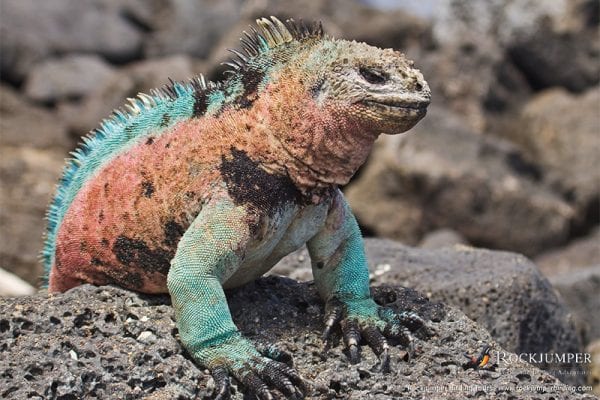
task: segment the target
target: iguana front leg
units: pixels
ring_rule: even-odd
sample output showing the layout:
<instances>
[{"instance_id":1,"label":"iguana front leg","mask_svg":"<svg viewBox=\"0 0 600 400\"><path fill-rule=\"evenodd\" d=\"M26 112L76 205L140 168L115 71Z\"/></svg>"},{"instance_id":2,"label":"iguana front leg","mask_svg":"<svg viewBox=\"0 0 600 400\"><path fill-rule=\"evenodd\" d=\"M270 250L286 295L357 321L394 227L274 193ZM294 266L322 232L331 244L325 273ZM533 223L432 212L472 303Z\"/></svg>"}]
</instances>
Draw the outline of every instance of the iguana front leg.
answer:
<instances>
[{"instance_id":1,"label":"iguana front leg","mask_svg":"<svg viewBox=\"0 0 600 400\"><path fill-rule=\"evenodd\" d=\"M334 325L339 322L341 326L345 343L349 350L351 363L359 362L359 343L363 338L381 359L381 370L387 373L390 369L389 346L386 338L396 338L405 344L412 354L413 338L408 327L422 327L424 323L419 316L411 312L396 313L390 309L379 306L371 297L369 286L369 275L362 237L357 223L341 192L338 191L333 201L325 224L322 230L306 244L311 257L314 280L320 295L326 303L325 330L323 336L327 346L330 333Z\"/></svg>"},{"instance_id":2,"label":"iguana front leg","mask_svg":"<svg viewBox=\"0 0 600 400\"><path fill-rule=\"evenodd\" d=\"M246 247L251 238L248 212L244 207L236 206L226 198L206 205L182 237L171 265L167 282L175 311L181 342L196 362L211 370L217 387L217 400L229 399L229 375L232 375L259 399L273 399L268 387L276 388L288 398L303 398L303 381L296 372L285 364L264 356L246 339L241 335L232 321L222 284L239 266Z\"/></svg>"}]
</instances>

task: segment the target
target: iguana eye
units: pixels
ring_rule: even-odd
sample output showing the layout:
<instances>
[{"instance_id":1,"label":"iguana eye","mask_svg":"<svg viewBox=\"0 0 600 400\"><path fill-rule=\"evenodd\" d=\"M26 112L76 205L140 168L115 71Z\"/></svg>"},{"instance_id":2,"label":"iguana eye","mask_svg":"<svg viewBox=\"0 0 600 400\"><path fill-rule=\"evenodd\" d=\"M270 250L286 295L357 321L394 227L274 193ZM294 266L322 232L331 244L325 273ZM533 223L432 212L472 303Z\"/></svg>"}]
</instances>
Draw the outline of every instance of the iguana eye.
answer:
<instances>
[{"instance_id":1,"label":"iguana eye","mask_svg":"<svg viewBox=\"0 0 600 400\"><path fill-rule=\"evenodd\" d=\"M359 70L360 75L369 83L374 84L383 84L388 80L388 76L384 72L377 70L365 67L360 67Z\"/></svg>"}]
</instances>

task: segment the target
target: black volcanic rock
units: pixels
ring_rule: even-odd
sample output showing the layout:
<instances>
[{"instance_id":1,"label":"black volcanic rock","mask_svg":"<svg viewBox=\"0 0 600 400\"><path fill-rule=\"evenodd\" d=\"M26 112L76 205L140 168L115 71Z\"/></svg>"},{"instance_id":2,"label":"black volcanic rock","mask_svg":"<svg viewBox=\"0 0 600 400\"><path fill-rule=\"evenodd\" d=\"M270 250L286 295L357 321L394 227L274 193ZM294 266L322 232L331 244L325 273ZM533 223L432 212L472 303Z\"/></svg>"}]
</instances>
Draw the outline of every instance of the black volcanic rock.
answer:
<instances>
[{"instance_id":1,"label":"black volcanic rock","mask_svg":"<svg viewBox=\"0 0 600 400\"><path fill-rule=\"evenodd\" d=\"M62 294L0 299L0 397L10 399L76 399L80 398L173 399L211 398L215 383L208 373L194 365L179 343L172 310L167 296L145 296L113 287L97 287L84 285ZM294 354L295 366L304 377L312 382L312 399L377 399L418 398L439 399L457 396L461 398L510 399L594 398L570 394L567 387L548 374L524 362L502 362L493 370L476 371L462 368L466 361L463 353L476 355L485 343L490 343L494 351L504 351L487 332L454 308L431 302L414 290L396 287L374 288L375 300L390 307L415 310L425 318L435 333L429 340L418 339L418 356L406 362L406 353L400 346L392 349L392 374L383 375L379 372L377 359L368 348L362 347L362 361L357 365L350 365L336 333L333 349L323 358L320 336L323 308L313 284L272 277L257 281L227 295L233 316L242 332L254 341L273 341ZM544 392L517 391L519 386L526 384L543 385ZM242 399L239 389L235 388L234 399Z\"/></svg>"}]
</instances>

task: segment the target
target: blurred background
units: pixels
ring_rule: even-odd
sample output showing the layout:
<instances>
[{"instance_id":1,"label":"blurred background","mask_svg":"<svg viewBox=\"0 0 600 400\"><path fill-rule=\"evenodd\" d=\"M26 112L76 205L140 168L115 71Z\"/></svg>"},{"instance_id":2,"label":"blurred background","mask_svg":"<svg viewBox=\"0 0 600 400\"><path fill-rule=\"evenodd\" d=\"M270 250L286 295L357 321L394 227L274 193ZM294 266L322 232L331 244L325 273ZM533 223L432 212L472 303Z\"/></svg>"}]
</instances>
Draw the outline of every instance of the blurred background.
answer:
<instances>
[{"instance_id":1,"label":"blurred background","mask_svg":"<svg viewBox=\"0 0 600 400\"><path fill-rule=\"evenodd\" d=\"M344 190L366 236L391 238L413 246L432 248L463 244L522 253L534 260L580 321L589 323L581 335L584 346L600 334L600 319L588 318L600 309L600 88L599 0L330 0L0 0L0 287L18 285L1 273L6 270L37 287L43 270L38 260L45 225L44 216L66 157L83 136L129 97L174 80L185 80L199 73L218 81L231 48L237 48L239 35L258 17L269 16L322 21L326 31L333 36L401 50L416 62L432 88L433 98L427 117L406 135L381 137L367 163ZM596 341L595 353L600 354L600 342Z\"/></svg>"},{"instance_id":2,"label":"blurred background","mask_svg":"<svg viewBox=\"0 0 600 400\"><path fill-rule=\"evenodd\" d=\"M599 183L600 127L600 43L598 35L600 0L496 0L492 1L430 0L289 0L0 0L0 230L0 266L36 286L43 271L36 258L41 248L45 213L66 156L83 136L129 97L166 83L168 78L180 81L201 73L217 81L229 56L226 48L237 48L239 35L258 17L269 16L322 21L326 31L333 36L401 50L415 61L432 88L433 100L427 117L408 134L380 138L368 162L344 190L366 235L392 238L410 245L437 247L461 243L522 253L534 259L545 274L557 281L579 270L600 281Z\"/></svg>"}]
</instances>

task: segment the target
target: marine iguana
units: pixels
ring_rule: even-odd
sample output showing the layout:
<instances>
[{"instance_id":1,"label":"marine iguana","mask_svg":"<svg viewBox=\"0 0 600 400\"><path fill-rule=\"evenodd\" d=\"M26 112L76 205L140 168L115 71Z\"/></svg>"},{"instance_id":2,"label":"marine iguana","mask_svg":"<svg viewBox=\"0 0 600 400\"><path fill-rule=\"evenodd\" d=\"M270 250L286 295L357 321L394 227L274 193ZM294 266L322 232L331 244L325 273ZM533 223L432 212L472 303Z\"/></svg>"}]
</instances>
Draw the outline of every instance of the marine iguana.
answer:
<instances>
[{"instance_id":1,"label":"marine iguana","mask_svg":"<svg viewBox=\"0 0 600 400\"><path fill-rule=\"evenodd\" d=\"M290 399L305 397L305 382L272 345L259 350L238 331L231 318L223 288L240 286L261 276L286 255L306 244L310 254L316 287L325 304L325 341L338 323L353 362L359 360L358 345L363 338L380 357L383 372L390 369L388 338L395 337L410 346L413 340L408 327L424 323L417 315L407 312L397 314L376 304L370 296L368 272L360 229L338 186L346 184L365 160L379 133L398 134L411 128L426 114L431 92L421 73L400 52L325 36L320 23L305 24L271 18L257 19L257 27L241 39L242 51L232 50L237 58L229 63L228 78L220 83L206 82L202 75L187 82L175 82L132 99L84 139L67 164L50 208L43 260L49 275L49 292L65 291L81 283L112 284L144 293L170 293L182 344L197 363L213 371L218 399L229 398L229 375L234 377L260 399L273 399L272 390L278 390Z\"/></svg>"}]
</instances>

